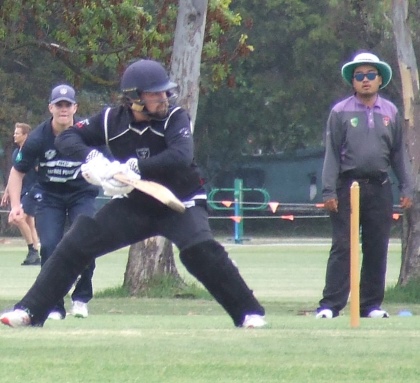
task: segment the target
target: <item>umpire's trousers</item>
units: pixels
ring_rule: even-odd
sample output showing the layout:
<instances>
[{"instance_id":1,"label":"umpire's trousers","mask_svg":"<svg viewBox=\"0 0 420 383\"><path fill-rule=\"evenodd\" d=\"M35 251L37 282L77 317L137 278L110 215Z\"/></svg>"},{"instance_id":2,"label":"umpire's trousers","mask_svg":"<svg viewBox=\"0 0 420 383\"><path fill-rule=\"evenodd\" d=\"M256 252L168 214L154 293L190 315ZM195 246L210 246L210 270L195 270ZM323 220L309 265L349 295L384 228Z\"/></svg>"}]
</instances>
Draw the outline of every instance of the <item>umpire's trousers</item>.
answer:
<instances>
[{"instance_id":1,"label":"umpire's trousers","mask_svg":"<svg viewBox=\"0 0 420 383\"><path fill-rule=\"evenodd\" d=\"M388 246L392 221L393 200L391 186L389 179L382 182L360 179L359 183L360 187L360 220L362 251L363 255L360 280L360 316L367 316L369 312L381 306L384 296ZM330 214L332 229L332 244L326 270L326 283L323 292L323 297L320 302L320 308L330 308L335 316L344 308L348 300L350 289L350 187L353 180L349 179L343 181L341 186L337 189L338 203L338 212Z\"/></svg>"}]
</instances>

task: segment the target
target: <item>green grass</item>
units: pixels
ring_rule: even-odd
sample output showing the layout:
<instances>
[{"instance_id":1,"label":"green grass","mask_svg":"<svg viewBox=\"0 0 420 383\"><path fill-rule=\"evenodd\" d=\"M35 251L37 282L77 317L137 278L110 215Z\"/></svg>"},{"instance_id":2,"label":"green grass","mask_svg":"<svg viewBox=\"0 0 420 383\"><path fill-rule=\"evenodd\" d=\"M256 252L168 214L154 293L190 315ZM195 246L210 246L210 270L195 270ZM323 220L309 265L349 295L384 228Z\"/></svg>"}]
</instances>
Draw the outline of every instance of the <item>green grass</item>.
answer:
<instances>
[{"instance_id":1,"label":"green grass","mask_svg":"<svg viewBox=\"0 0 420 383\"><path fill-rule=\"evenodd\" d=\"M99 298L100 293L89 303L90 315L86 320L69 317L63 322L48 321L42 329L12 329L0 326L1 382L145 382L149 383L272 382L417 382L420 374L420 304L392 302L383 306L392 314L389 320L361 319L360 327L351 329L348 308L344 310L343 315L331 321L314 319L313 315L323 287L329 242L319 244L300 240L300 244L263 244L225 245L250 286L266 308L269 328L257 330L247 330L234 328L230 319L214 301L198 299L119 298L111 296ZM26 249L13 243L9 245L0 245L0 309L10 307L31 285L40 268L19 266ZM94 278L95 292L118 288L122 282L127 259L127 248L98 260ZM389 287L394 286L398 278L400 257L400 245L391 245L387 281ZM408 309L415 315L409 317L398 316L399 310ZM193 280L178 263L179 270L188 282Z\"/></svg>"}]
</instances>

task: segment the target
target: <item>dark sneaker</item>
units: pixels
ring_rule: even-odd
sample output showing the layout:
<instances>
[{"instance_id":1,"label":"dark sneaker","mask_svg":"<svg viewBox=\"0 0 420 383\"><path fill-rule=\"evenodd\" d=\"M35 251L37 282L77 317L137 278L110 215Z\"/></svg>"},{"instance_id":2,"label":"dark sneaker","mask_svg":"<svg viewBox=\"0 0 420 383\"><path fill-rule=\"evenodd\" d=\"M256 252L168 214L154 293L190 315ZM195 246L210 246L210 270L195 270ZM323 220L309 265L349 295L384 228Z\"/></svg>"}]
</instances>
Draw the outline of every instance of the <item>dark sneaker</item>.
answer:
<instances>
[{"instance_id":1,"label":"dark sneaker","mask_svg":"<svg viewBox=\"0 0 420 383\"><path fill-rule=\"evenodd\" d=\"M40 265L41 263L41 259L39 255L37 250L30 250L27 255L26 259L23 261L21 265L25 266L26 265L30 266L35 265Z\"/></svg>"}]
</instances>

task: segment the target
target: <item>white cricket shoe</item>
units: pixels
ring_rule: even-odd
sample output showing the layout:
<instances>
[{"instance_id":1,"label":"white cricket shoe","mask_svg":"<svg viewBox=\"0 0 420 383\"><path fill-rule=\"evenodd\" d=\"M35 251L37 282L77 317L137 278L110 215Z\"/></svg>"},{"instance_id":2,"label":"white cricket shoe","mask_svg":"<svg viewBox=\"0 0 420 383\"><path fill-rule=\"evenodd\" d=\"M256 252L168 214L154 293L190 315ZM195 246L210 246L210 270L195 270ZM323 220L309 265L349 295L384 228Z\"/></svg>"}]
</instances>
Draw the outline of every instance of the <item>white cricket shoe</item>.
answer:
<instances>
[{"instance_id":1,"label":"white cricket shoe","mask_svg":"<svg viewBox=\"0 0 420 383\"><path fill-rule=\"evenodd\" d=\"M2 314L0 317L0 321L5 325L9 326L13 328L22 327L26 327L30 325L31 321L29 316L27 312L23 310L17 309L16 310Z\"/></svg>"},{"instance_id":2,"label":"white cricket shoe","mask_svg":"<svg viewBox=\"0 0 420 383\"><path fill-rule=\"evenodd\" d=\"M327 309L323 309L316 314L315 318L318 319L331 319L333 318L333 314L332 310L325 308Z\"/></svg>"},{"instance_id":3,"label":"white cricket shoe","mask_svg":"<svg viewBox=\"0 0 420 383\"><path fill-rule=\"evenodd\" d=\"M81 301L73 301L72 306L71 315L72 315L77 318L87 318L88 316L88 309L87 304Z\"/></svg>"},{"instance_id":4,"label":"white cricket shoe","mask_svg":"<svg viewBox=\"0 0 420 383\"><path fill-rule=\"evenodd\" d=\"M374 319L381 318L389 318L389 314L384 310L380 309L374 309L369 313L367 317L370 318L376 318Z\"/></svg>"},{"instance_id":5,"label":"white cricket shoe","mask_svg":"<svg viewBox=\"0 0 420 383\"><path fill-rule=\"evenodd\" d=\"M243 328L260 328L264 327L268 324L267 323L264 316L256 314L248 314L250 315L246 315L242 325Z\"/></svg>"},{"instance_id":6,"label":"white cricket shoe","mask_svg":"<svg viewBox=\"0 0 420 383\"><path fill-rule=\"evenodd\" d=\"M62 314L60 312L56 311L53 311L49 313L48 318L48 319L53 320L63 320L64 318Z\"/></svg>"}]
</instances>

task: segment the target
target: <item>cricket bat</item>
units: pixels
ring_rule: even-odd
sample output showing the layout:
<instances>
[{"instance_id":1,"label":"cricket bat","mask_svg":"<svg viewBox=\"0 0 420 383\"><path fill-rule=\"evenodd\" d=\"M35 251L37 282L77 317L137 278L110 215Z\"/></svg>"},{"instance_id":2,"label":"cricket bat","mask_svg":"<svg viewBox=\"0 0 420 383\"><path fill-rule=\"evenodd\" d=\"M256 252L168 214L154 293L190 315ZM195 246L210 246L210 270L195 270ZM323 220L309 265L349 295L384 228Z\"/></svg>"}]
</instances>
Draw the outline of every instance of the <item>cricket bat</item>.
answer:
<instances>
[{"instance_id":1,"label":"cricket bat","mask_svg":"<svg viewBox=\"0 0 420 383\"><path fill-rule=\"evenodd\" d=\"M177 212L182 213L185 211L185 207L181 201L166 187L156 182L151 181L143 180L132 179L121 173L119 173L112 176L117 180L125 184L133 186L136 189L151 196L157 200L161 202Z\"/></svg>"}]
</instances>

